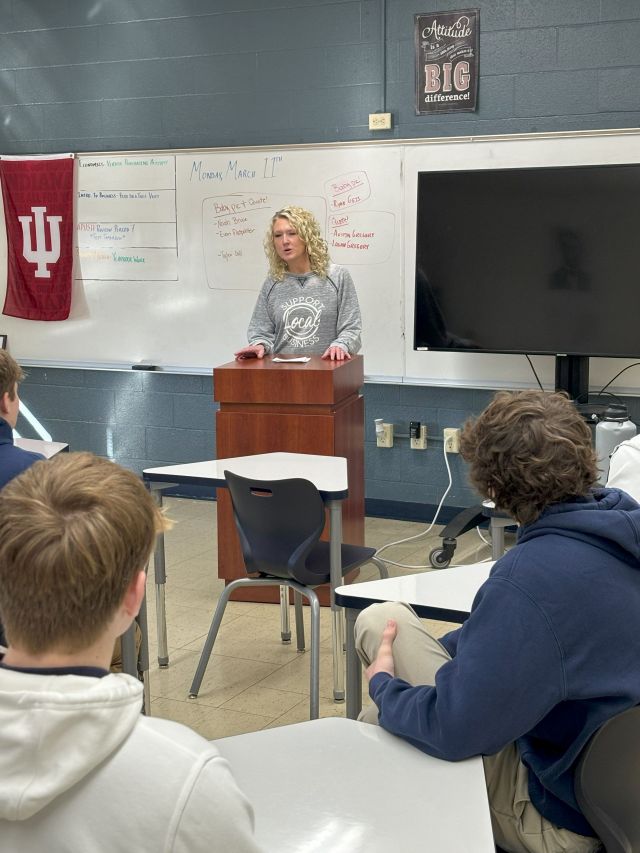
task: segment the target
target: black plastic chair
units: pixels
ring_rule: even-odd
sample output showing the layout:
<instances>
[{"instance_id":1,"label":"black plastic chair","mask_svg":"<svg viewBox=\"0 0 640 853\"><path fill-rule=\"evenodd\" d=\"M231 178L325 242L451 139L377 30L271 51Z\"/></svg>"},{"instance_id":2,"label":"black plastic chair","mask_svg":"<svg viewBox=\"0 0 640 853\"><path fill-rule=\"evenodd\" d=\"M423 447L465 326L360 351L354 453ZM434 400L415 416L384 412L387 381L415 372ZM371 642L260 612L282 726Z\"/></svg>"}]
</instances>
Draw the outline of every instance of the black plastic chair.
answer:
<instances>
[{"instance_id":1,"label":"black plastic chair","mask_svg":"<svg viewBox=\"0 0 640 853\"><path fill-rule=\"evenodd\" d=\"M593 736L583 751L574 778L575 794L582 812L602 842L607 853L640 853L640 706L636 706L608 720Z\"/></svg>"},{"instance_id":2,"label":"black plastic chair","mask_svg":"<svg viewBox=\"0 0 640 853\"><path fill-rule=\"evenodd\" d=\"M293 590L296 620L297 647L301 652L305 649L302 598L308 598L311 614L310 719L319 717L319 603L313 587L330 582L330 557L329 542L319 541L325 524L325 508L319 492L311 482L303 479L260 481L250 479L225 471L247 573L258 573L258 578L247 577L235 580L226 586L218 602L190 691L190 699L197 696L230 595L239 587L276 585ZM370 561L376 564L382 577L388 577L386 565L375 557L375 548L342 544L341 548L342 576Z\"/></svg>"}]
</instances>

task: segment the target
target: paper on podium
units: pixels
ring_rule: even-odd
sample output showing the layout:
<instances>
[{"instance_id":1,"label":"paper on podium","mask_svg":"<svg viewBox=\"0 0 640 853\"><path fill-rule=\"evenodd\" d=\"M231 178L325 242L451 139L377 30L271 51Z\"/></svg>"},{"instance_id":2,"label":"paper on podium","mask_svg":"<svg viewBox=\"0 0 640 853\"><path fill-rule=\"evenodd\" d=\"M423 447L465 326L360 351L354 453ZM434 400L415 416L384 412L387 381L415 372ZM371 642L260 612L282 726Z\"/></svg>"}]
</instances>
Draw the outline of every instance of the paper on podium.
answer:
<instances>
[{"instance_id":1,"label":"paper on podium","mask_svg":"<svg viewBox=\"0 0 640 853\"><path fill-rule=\"evenodd\" d=\"M271 362L286 363L306 363L310 361L310 357L298 357L288 358L274 357Z\"/></svg>"}]
</instances>

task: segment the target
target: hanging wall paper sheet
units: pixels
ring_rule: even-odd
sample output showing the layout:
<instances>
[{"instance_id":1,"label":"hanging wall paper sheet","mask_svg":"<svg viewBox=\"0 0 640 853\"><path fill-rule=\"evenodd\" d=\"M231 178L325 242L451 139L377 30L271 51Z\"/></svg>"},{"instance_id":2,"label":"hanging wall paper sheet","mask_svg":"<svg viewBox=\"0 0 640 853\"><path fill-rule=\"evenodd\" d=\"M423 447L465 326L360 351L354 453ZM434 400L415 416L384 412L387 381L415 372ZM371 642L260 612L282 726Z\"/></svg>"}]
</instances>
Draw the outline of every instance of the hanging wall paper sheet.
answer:
<instances>
[{"instance_id":1,"label":"hanging wall paper sheet","mask_svg":"<svg viewBox=\"0 0 640 853\"><path fill-rule=\"evenodd\" d=\"M437 113L475 111L477 102L479 51L479 9L415 15L416 95L416 115Z\"/></svg>"},{"instance_id":2,"label":"hanging wall paper sheet","mask_svg":"<svg viewBox=\"0 0 640 853\"><path fill-rule=\"evenodd\" d=\"M77 261L75 278L83 281L160 282L178 282L178 258L176 202L175 155L130 154L127 155L89 156L79 158L77 205Z\"/></svg>"}]
</instances>

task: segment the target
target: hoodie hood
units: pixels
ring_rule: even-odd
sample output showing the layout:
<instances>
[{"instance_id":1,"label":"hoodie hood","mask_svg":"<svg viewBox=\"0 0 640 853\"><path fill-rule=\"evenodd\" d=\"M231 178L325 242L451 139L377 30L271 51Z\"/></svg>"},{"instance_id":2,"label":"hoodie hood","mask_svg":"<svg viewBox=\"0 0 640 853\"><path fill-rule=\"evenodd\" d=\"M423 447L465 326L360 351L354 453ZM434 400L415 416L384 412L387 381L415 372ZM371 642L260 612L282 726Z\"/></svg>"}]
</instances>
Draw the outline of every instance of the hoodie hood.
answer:
<instances>
[{"instance_id":1,"label":"hoodie hood","mask_svg":"<svg viewBox=\"0 0 640 853\"><path fill-rule=\"evenodd\" d=\"M110 674L102 678L73 675L43 675L18 672L0 668L0 818L8 820L23 820L31 817L85 777L124 742L134 728L142 707L142 684L132 677L124 674Z\"/></svg>"},{"instance_id":2,"label":"hoodie hood","mask_svg":"<svg viewBox=\"0 0 640 853\"><path fill-rule=\"evenodd\" d=\"M628 563L637 563L640 559L640 505L625 492L618 489L596 489L585 497L570 502L549 506L534 523L523 526L519 531L518 544L534 540L538 537L555 534L589 543Z\"/></svg>"}]
</instances>

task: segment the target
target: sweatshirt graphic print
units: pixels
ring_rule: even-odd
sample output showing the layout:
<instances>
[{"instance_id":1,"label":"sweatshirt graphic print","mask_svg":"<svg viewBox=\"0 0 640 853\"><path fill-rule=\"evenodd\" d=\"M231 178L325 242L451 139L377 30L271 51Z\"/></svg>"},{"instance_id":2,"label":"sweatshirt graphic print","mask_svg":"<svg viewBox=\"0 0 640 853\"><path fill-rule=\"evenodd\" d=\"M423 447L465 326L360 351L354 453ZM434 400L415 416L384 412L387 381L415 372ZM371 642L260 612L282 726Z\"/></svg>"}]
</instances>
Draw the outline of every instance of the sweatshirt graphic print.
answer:
<instances>
[{"instance_id":1,"label":"sweatshirt graphic print","mask_svg":"<svg viewBox=\"0 0 640 853\"><path fill-rule=\"evenodd\" d=\"M360 347L361 318L357 295L350 275L346 269L332 264L326 279L311 273L300 275L286 274L281 282L268 277L262 287L248 328L248 340L250 344L263 344L267 353L298 352L305 354L322 354L329 346L339 346L352 355L356 354Z\"/></svg>"}]
</instances>

